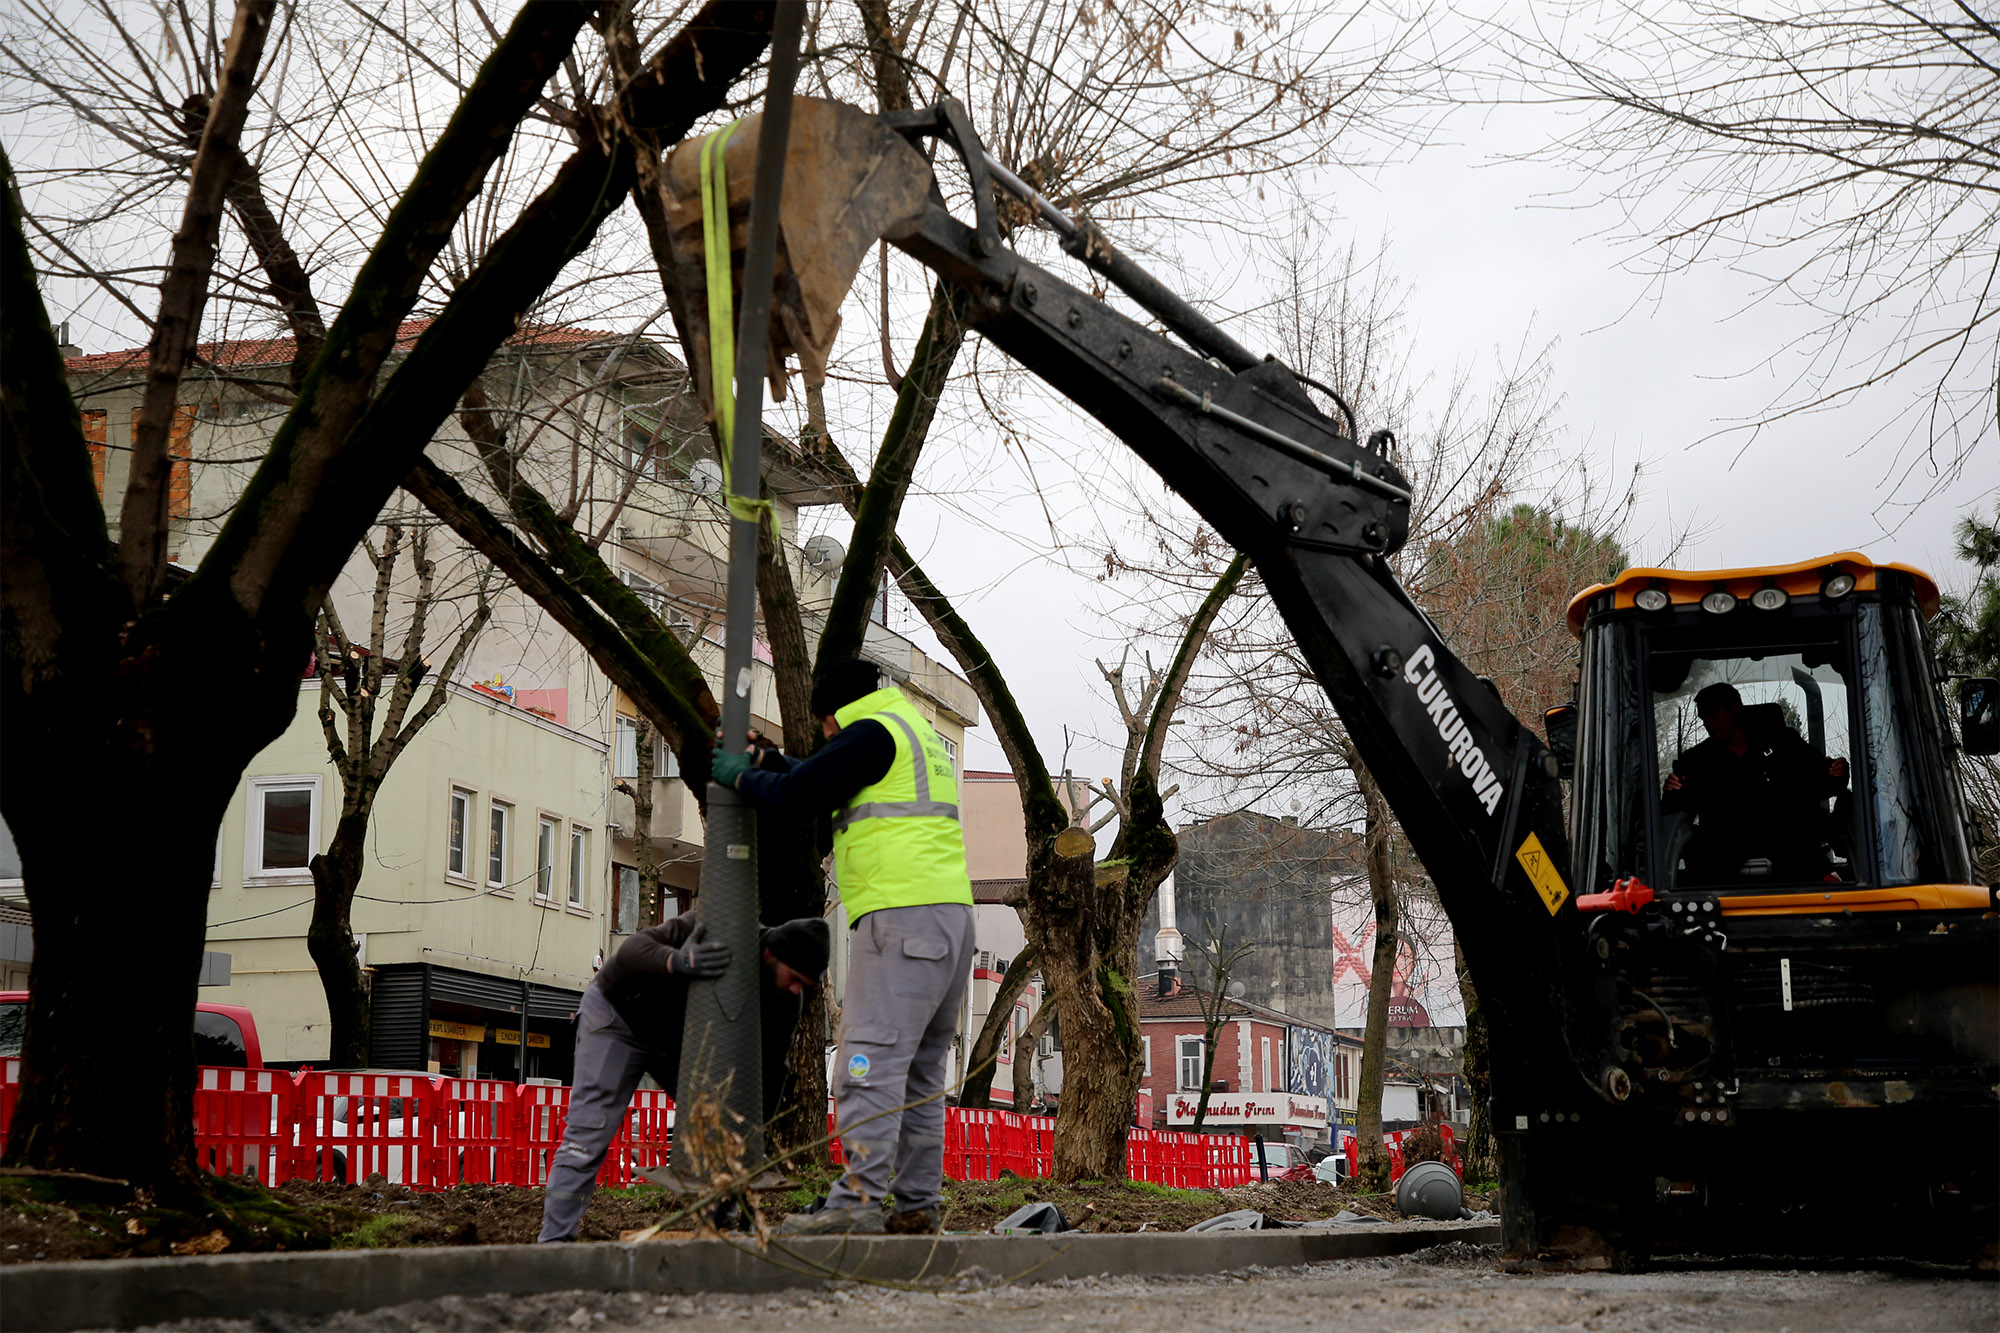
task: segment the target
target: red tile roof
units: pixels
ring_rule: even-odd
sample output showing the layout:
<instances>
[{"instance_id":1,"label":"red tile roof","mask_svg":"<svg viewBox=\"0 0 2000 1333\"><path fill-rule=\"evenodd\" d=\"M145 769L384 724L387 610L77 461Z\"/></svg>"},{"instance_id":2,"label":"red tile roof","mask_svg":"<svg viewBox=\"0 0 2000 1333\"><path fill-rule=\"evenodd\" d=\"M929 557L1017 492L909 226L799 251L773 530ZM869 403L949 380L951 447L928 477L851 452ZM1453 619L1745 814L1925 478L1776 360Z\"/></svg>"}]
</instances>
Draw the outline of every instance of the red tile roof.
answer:
<instances>
[{"instance_id":1,"label":"red tile roof","mask_svg":"<svg viewBox=\"0 0 2000 1333\"><path fill-rule=\"evenodd\" d=\"M288 337L200 343L195 352L200 361L223 368L244 368L288 365L296 351L296 340ZM508 345L520 347L568 347L615 340L622 334L557 325L528 325L508 340ZM64 365L71 375L103 374L144 368L148 349L141 347L67 358ZM434 320L427 318L404 321L397 329L395 352L407 352Z\"/></svg>"}]
</instances>

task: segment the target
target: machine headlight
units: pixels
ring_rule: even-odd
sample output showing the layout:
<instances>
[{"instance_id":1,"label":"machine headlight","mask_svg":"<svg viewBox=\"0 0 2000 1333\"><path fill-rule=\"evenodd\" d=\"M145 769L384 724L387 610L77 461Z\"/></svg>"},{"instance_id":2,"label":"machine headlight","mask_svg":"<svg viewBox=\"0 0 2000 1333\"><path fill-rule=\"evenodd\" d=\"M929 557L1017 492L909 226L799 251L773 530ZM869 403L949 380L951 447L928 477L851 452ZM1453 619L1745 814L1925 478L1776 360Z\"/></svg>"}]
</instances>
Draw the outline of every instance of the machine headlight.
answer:
<instances>
[{"instance_id":1,"label":"machine headlight","mask_svg":"<svg viewBox=\"0 0 2000 1333\"><path fill-rule=\"evenodd\" d=\"M1852 591L1855 585L1855 577L1846 573L1837 573L1826 579L1821 586L1821 595L1830 600L1836 600L1844 597Z\"/></svg>"},{"instance_id":2,"label":"machine headlight","mask_svg":"<svg viewBox=\"0 0 2000 1333\"><path fill-rule=\"evenodd\" d=\"M1666 609L1670 601L1668 592L1657 588L1648 588L1635 593L1634 603L1641 611L1654 612Z\"/></svg>"},{"instance_id":3,"label":"machine headlight","mask_svg":"<svg viewBox=\"0 0 2000 1333\"><path fill-rule=\"evenodd\" d=\"M1705 595L1701 601L1702 608L1709 613L1722 614L1732 611L1737 606L1737 598L1728 592L1717 590Z\"/></svg>"},{"instance_id":4,"label":"machine headlight","mask_svg":"<svg viewBox=\"0 0 2000 1333\"><path fill-rule=\"evenodd\" d=\"M1751 604L1759 610L1768 611L1780 609L1788 603L1788 595L1782 590L1775 587L1765 587L1753 593L1750 599Z\"/></svg>"}]
</instances>

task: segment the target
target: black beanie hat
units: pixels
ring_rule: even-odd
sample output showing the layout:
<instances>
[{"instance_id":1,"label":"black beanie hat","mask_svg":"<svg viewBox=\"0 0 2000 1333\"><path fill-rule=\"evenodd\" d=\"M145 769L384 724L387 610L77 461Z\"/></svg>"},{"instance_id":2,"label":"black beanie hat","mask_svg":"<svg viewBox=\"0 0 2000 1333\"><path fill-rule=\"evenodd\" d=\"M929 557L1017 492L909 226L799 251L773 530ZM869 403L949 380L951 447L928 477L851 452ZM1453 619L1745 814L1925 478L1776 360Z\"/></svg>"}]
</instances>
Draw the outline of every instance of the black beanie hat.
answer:
<instances>
[{"instance_id":1,"label":"black beanie hat","mask_svg":"<svg viewBox=\"0 0 2000 1333\"><path fill-rule=\"evenodd\" d=\"M816 673L810 700L811 711L815 717L831 716L841 708L881 688L879 666L874 662L857 658L843 658L831 662Z\"/></svg>"},{"instance_id":2,"label":"black beanie hat","mask_svg":"<svg viewBox=\"0 0 2000 1333\"><path fill-rule=\"evenodd\" d=\"M763 931L760 945L778 960L795 971L816 981L827 971L831 952L831 932L827 922L821 917L795 919Z\"/></svg>"}]
</instances>

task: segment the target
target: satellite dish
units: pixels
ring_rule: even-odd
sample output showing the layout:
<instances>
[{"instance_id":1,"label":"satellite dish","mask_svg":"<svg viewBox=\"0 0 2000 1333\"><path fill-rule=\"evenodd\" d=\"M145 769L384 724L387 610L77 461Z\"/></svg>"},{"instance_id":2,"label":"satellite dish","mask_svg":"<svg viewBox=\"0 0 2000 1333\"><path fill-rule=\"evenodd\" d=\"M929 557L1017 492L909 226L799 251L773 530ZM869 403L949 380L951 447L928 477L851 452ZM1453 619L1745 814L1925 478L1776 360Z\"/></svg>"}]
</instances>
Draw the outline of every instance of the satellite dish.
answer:
<instances>
[{"instance_id":1,"label":"satellite dish","mask_svg":"<svg viewBox=\"0 0 2000 1333\"><path fill-rule=\"evenodd\" d=\"M698 495L709 496L718 495L722 489L722 471L719 464L711 459L703 458L694 462L689 472L689 481L692 488Z\"/></svg>"},{"instance_id":2,"label":"satellite dish","mask_svg":"<svg viewBox=\"0 0 2000 1333\"><path fill-rule=\"evenodd\" d=\"M1242 999L1247 993L1247 985L1240 980L1231 982L1227 988L1227 996L1232 999Z\"/></svg>"},{"instance_id":3,"label":"satellite dish","mask_svg":"<svg viewBox=\"0 0 2000 1333\"><path fill-rule=\"evenodd\" d=\"M846 551L842 543L830 535L820 534L809 538L802 547L802 554L806 564L816 575L829 577L840 569L845 559Z\"/></svg>"}]
</instances>

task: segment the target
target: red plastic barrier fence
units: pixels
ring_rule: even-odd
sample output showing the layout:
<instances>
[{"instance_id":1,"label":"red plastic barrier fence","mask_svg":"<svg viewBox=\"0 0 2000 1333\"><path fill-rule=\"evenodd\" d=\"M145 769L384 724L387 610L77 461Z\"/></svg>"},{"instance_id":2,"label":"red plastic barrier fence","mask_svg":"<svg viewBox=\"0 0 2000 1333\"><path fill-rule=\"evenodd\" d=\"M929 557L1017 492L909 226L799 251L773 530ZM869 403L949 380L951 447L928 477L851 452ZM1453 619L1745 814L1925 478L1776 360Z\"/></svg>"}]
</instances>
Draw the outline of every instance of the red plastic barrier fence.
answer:
<instances>
[{"instance_id":1,"label":"red plastic barrier fence","mask_svg":"<svg viewBox=\"0 0 2000 1333\"><path fill-rule=\"evenodd\" d=\"M1390 1158L1392 1182L1399 1181L1406 1168L1402 1147L1404 1132L1398 1131L1384 1137ZM1453 1132L1449 1124L1441 1122L1439 1126L1446 1162L1462 1180L1464 1173L1462 1162L1456 1149ZM1344 1145L1344 1152L1347 1159L1350 1177L1358 1174L1359 1164L1358 1138L1349 1136Z\"/></svg>"},{"instance_id":2,"label":"red plastic barrier fence","mask_svg":"<svg viewBox=\"0 0 2000 1333\"><path fill-rule=\"evenodd\" d=\"M196 1152L201 1165L214 1173L252 1175L268 1186L298 1177L363 1183L374 1175L420 1190L441 1190L460 1183L543 1185L567 1120L569 1087L409 1075L305 1073L201 1067L194 1096ZM1001 1111L946 1108L945 1175L956 1180L991 1180L1008 1170L1021 1177L1046 1177L1052 1169L1055 1119ZM1247 1182L1252 1169L1250 1141L1239 1137L1134 1128L1128 1132L1128 1174L1133 1179L1182 1188L1218 1188ZM639 1091L606 1154L599 1185L620 1188L669 1157L675 1120L673 1101L662 1091ZM17 1105L21 1061L0 1059L0 1147ZM837 1137L831 1158L843 1161Z\"/></svg>"},{"instance_id":3,"label":"red plastic barrier fence","mask_svg":"<svg viewBox=\"0 0 2000 1333\"><path fill-rule=\"evenodd\" d=\"M549 1166L566 1124L569 1087L548 1085L525 1085L516 1090L515 1108L516 1116L514 1166L511 1183L523 1185L544 1185L547 1180ZM607 1166L611 1155L607 1151Z\"/></svg>"},{"instance_id":4,"label":"red plastic barrier fence","mask_svg":"<svg viewBox=\"0 0 2000 1333\"><path fill-rule=\"evenodd\" d=\"M250 1176L271 1187L292 1176L293 1078L280 1071L204 1067L197 1069L197 1084L193 1094L195 1150L199 1166L215 1174Z\"/></svg>"},{"instance_id":5,"label":"red plastic barrier fence","mask_svg":"<svg viewBox=\"0 0 2000 1333\"><path fill-rule=\"evenodd\" d=\"M630 1148L626 1154L634 1172L664 1165L669 1157L675 1120L674 1104L670 1095L661 1090L643 1090L635 1093L625 1124L624 1136Z\"/></svg>"},{"instance_id":6,"label":"red plastic barrier fence","mask_svg":"<svg viewBox=\"0 0 2000 1333\"><path fill-rule=\"evenodd\" d=\"M488 1080L446 1078L439 1081L429 1149L420 1162L420 1188L446 1189L458 1183L495 1184L510 1183L515 1159L514 1085Z\"/></svg>"},{"instance_id":7,"label":"red plastic barrier fence","mask_svg":"<svg viewBox=\"0 0 2000 1333\"><path fill-rule=\"evenodd\" d=\"M431 1187L426 1161L440 1104L439 1080L412 1075L308 1073L301 1076L294 1094L297 1173L311 1178L361 1183L378 1174L390 1183L419 1188Z\"/></svg>"}]
</instances>

